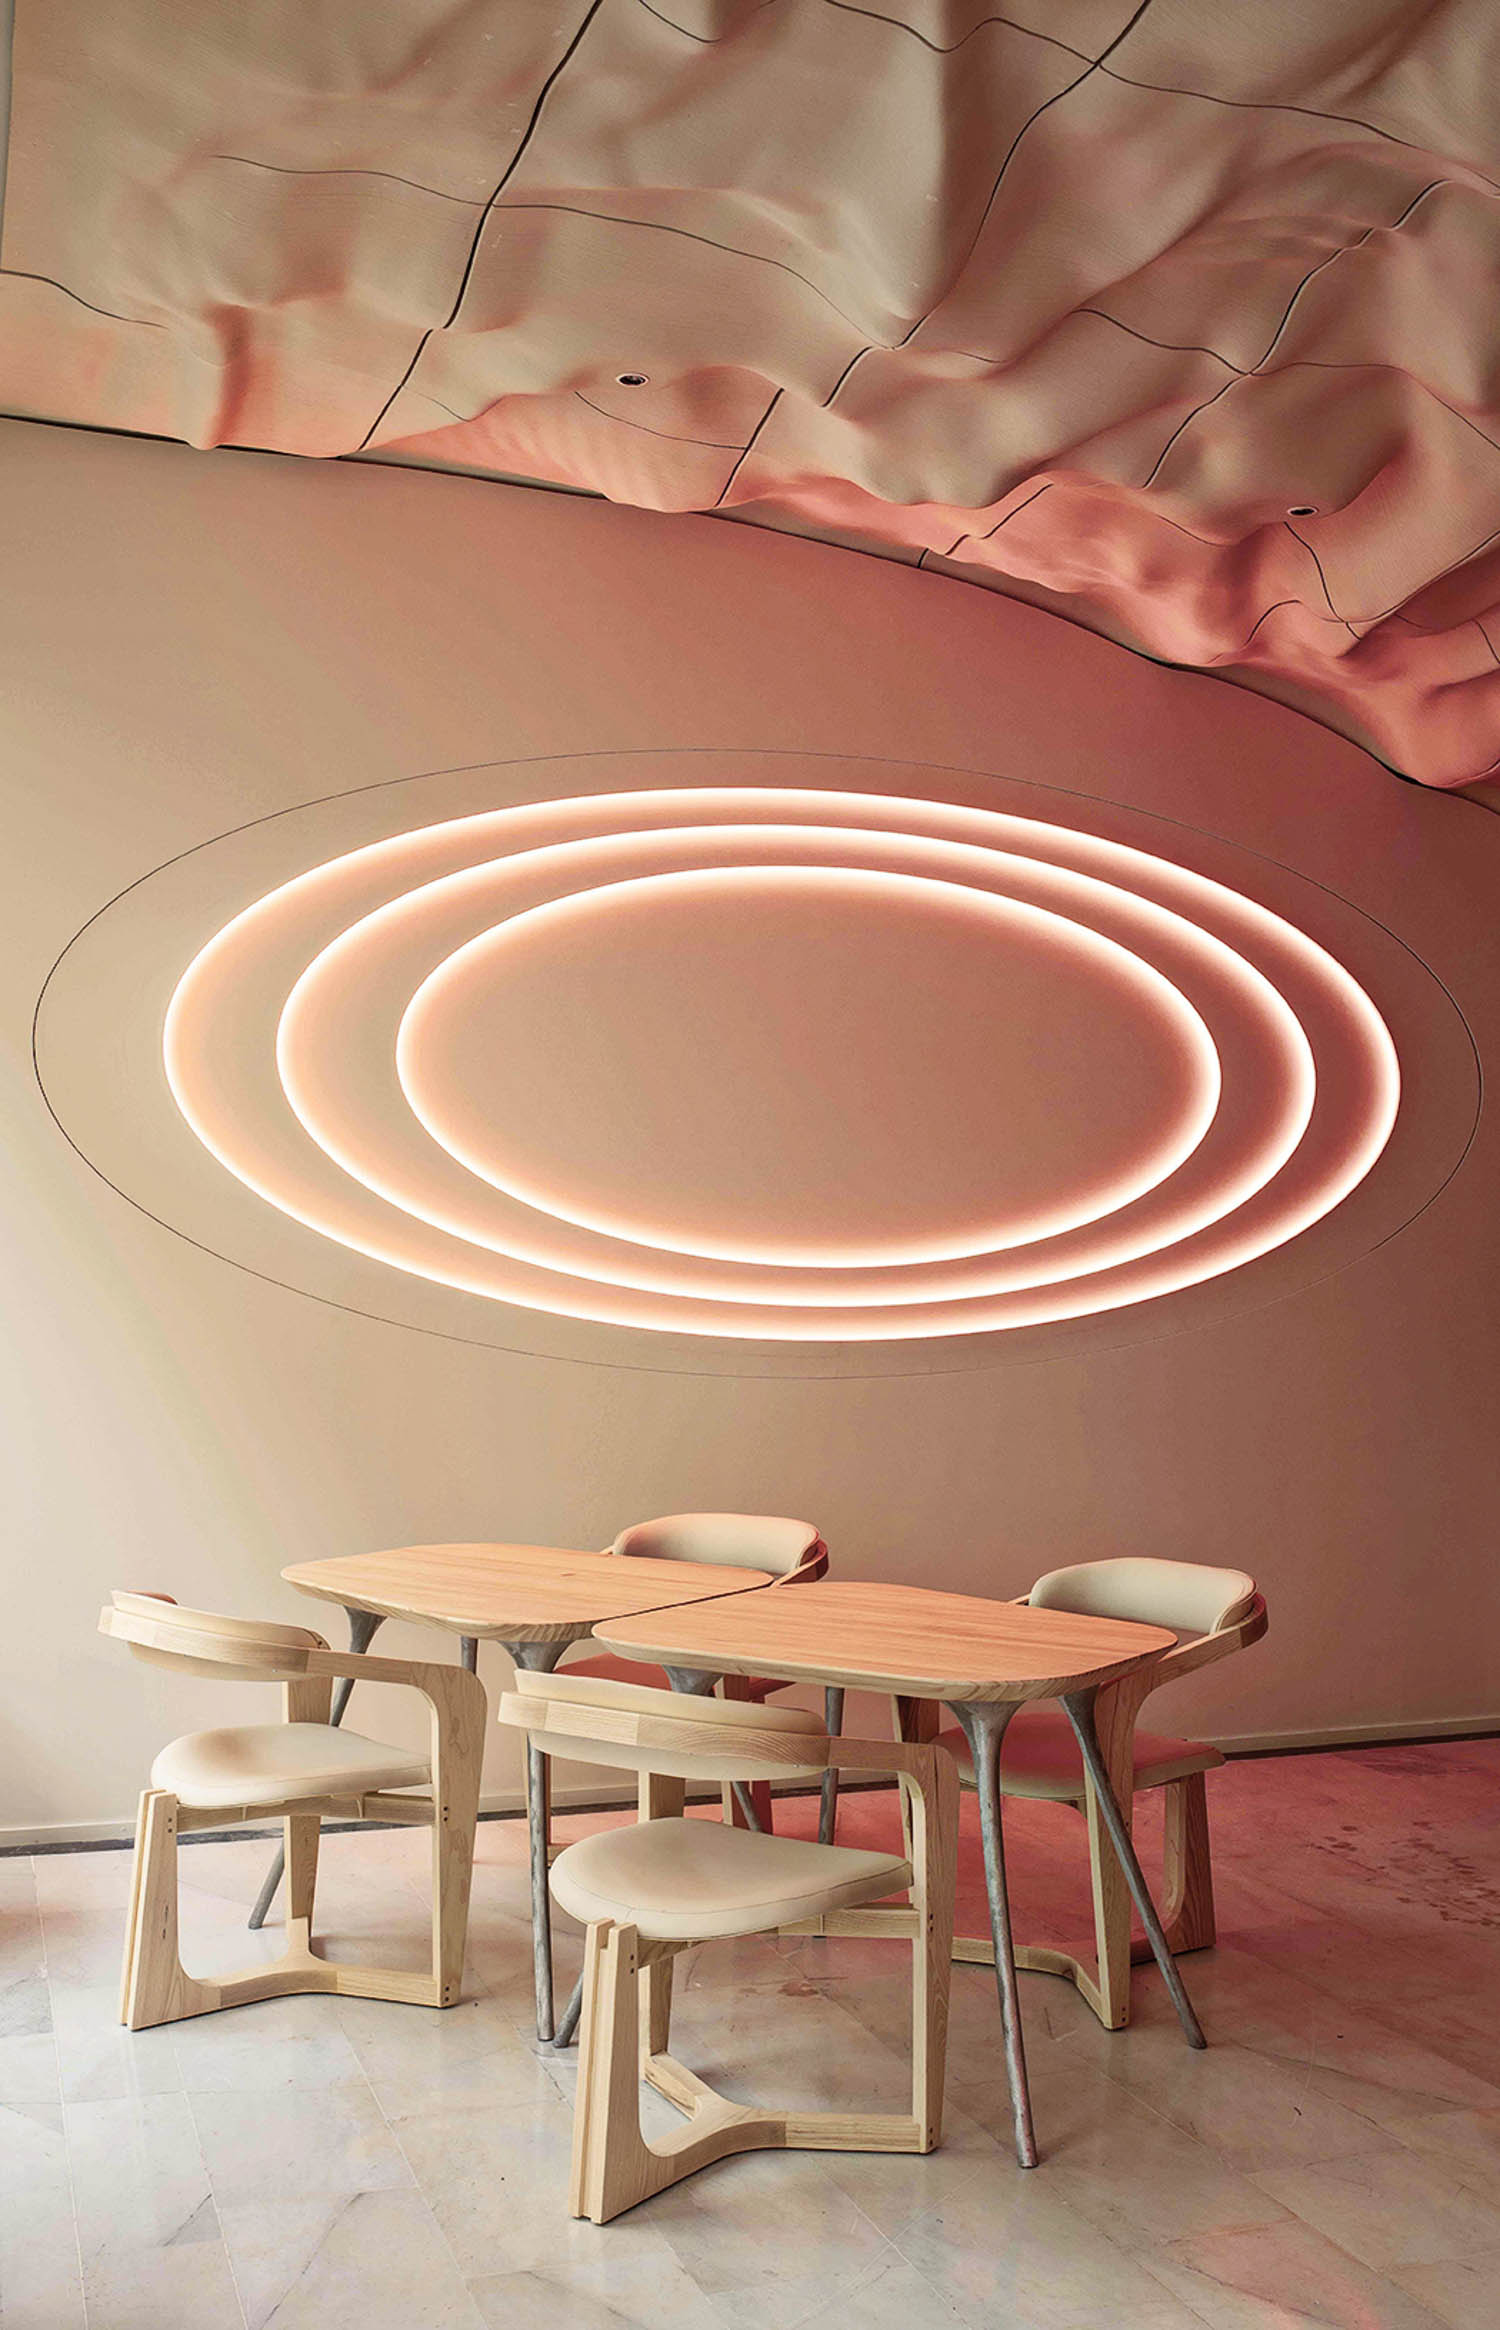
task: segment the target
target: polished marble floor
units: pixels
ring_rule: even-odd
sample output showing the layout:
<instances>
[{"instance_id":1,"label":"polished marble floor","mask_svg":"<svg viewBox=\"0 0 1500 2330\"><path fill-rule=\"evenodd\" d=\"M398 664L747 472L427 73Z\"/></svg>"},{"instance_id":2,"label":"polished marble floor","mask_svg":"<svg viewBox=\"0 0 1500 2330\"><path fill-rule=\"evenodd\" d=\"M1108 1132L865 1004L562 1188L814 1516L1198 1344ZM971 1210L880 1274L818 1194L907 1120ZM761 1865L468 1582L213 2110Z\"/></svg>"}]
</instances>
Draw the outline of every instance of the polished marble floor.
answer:
<instances>
[{"instance_id":1,"label":"polished marble floor","mask_svg":"<svg viewBox=\"0 0 1500 2330\"><path fill-rule=\"evenodd\" d=\"M523 1831L512 1821L482 1825L466 2002L446 2014L358 2001L282 2000L131 2037L114 2020L128 1855L115 1851L0 1859L0 2316L7 2330L963 2330L1493 2330L1500 2321L1500 1740L1241 1762L1213 1779L1221 1946L1185 1962L1211 2049L1187 2053L1151 1969L1137 1971L1134 2027L1111 2038L1057 1980L1022 1977L1042 2168L1023 2175L1009 2153L991 1974L955 1968L948 2143L930 2159L767 2153L725 2163L602 2230L567 2218L565 2196L573 2058L539 2053L531 2036ZM726 1944L680 1961L674 2045L708 2077L749 2099L898 2109L904 2075L903 1954L891 1943L790 1940ZM421 1951L426 1840L410 1830L329 1837L318 1919L338 1955ZM224 1970L257 1954L242 1918L266 1859L263 1841L182 1850L184 1956L196 1971ZM1065 1937L1082 1913L1078 1824L1065 1811L1020 1805L1009 1822L1019 1925L1028 1938ZM893 1815L886 1796L847 1800L849 1841L886 1833ZM972 1837L965 1850L967 1915L978 1899ZM565 1975L577 1964L576 1934L558 1945Z\"/></svg>"}]
</instances>

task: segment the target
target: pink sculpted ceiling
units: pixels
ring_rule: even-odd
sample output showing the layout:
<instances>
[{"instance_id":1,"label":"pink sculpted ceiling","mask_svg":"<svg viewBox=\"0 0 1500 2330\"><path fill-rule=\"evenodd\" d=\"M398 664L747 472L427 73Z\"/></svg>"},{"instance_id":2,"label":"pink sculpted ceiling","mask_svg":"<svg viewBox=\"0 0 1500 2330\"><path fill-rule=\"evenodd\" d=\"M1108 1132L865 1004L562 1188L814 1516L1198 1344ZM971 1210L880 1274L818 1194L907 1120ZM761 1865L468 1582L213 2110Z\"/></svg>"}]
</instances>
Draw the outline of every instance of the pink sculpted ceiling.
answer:
<instances>
[{"instance_id":1,"label":"pink sculpted ceiling","mask_svg":"<svg viewBox=\"0 0 1500 2330\"><path fill-rule=\"evenodd\" d=\"M730 511L865 545L1038 599L1171 661L1223 670L1318 711L1424 782L1459 785L1500 763L1500 14L1492 0L1144 0L881 0L256 0L19 0L0 297L0 405L13 412L320 457L373 452L556 481L658 509Z\"/></svg>"}]
</instances>

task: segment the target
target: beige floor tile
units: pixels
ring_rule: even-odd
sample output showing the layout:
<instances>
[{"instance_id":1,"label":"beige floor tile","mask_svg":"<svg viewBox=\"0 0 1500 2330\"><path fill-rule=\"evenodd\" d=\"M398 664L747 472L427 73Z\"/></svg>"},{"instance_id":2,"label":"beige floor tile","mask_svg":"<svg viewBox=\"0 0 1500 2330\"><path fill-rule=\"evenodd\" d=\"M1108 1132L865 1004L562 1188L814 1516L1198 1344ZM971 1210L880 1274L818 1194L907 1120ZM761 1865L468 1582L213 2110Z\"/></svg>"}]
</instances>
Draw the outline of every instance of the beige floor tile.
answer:
<instances>
[{"instance_id":1,"label":"beige floor tile","mask_svg":"<svg viewBox=\"0 0 1500 2330\"><path fill-rule=\"evenodd\" d=\"M318 2201L287 2201L248 2205L224 2211L224 2233L248 2330L384 2330L480 2330L484 2320L424 2202L413 2190L364 2191Z\"/></svg>"},{"instance_id":2,"label":"beige floor tile","mask_svg":"<svg viewBox=\"0 0 1500 2330\"><path fill-rule=\"evenodd\" d=\"M13 2156L0 2160L0 2320L7 2330L84 2330L83 2291L72 2198L59 2127L57 2144L50 2173L34 2174L22 2183Z\"/></svg>"},{"instance_id":3,"label":"beige floor tile","mask_svg":"<svg viewBox=\"0 0 1500 2330\"><path fill-rule=\"evenodd\" d=\"M776 2315L781 2330L830 2330L964 2330L964 2316L907 2262L893 2252L870 2271L828 2295L819 2281L806 2285L813 2298L813 2311ZM715 2302L719 2320L737 2330L760 2330L767 2317L756 2309L753 2295L745 2306L733 2295Z\"/></svg>"},{"instance_id":4,"label":"beige floor tile","mask_svg":"<svg viewBox=\"0 0 1500 2330\"><path fill-rule=\"evenodd\" d=\"M1397 2141L1446 2166L1456 2181L1467 2190L1500 2211L1500 2110L1438 2113L1392 2123L1391 2132Z\"/></svg>"},{"instance_id":5,"label":"beige floor tile","mask_svg":"<svg viewBox=\"0 0 1500 2330\"><path fill-rule=\"evenodd\" d=\"M240 2330L242 2315L223 2242L215 2240L144 2250L109 2251L95 2260L85 2273L84 2290L88 2330L175 2330Z\"/></svg>"},{"instance_id":6,"label":"beige floor tile","mask_svg":"<svg viewBox=\"0 0 1500 2330\"><path fill-rule=\"evenodd\" d=\"M1000 2172L983 2168L901 2230L896 2242L901 2254L974 2330L1124 2330L1200 2330L1193 2314L1103 2231L1073 2208L1042 2171L1022 2171L1009 2161Z\"/></svg>"},{"instance_id":7,"label":"beige floor tile","mask_svg":"<svg viewBox=\"0 0 1500 2330\"><path fill-rule=\"evenodd\" d=\"M579 2252L593 2254L602 2236L599 2228L577 2226L566 2214L572 2118L555 2095L518 2110L469 2104L415 2112L397 2121L393 2133L462 2270L468 2277L522 2270Z\"/></svg>"},{"instance_id":8,"label":"beige floor tile","mask_svg":"<svg viewBox=\"0 0 1500 2330\"><path fill-rule=\"evenodd\" d=\"M1405 2290L1365 2266L1308 2226L1291 2220L1274 2226L1226 2232L1178 2242L1149 2254L1143 2262L1213 2330L1401 2330L1438 2330L1439 2318Z\"/></svg>"},{"instance_id":9,"label":"beige floor tile","mask_svg":"<svg viewBox=\"0 0 1500 2330\"><path fill-rule=\"evenodd\" d=\"M62 2100L56 2041L51 2031L32 2035L0 2038L0 2104L59 2104Z\"/></svg>"},{"instance_id":10,"label":"beige floor tile","mask_svg":"<svg viewBox=\"0 0 1500 2330\"><path fill-rule=\"evenodd\" d=\"M215 2198L223 2207L355 2193L409 2184L410 2170L363 2077L354 2082L313 2090L279 2088L253 2092L222 2090L195 2095L189 2100Z\"/></svg>"},{"instance_id":11,"label":"beige floor tile","mask_svg":"<svg viewBox=\"0 0 1500 2330\"><path fill-rule=\"evenodd\" d=\"M525 2271L480 2276L471 2282L471 2292L487 2330L722 2330L723 2318L662 2244L596 2259L550 2266L540 2263Z\"/></svg>"},{"instance_id":12,"label":"beige floor tile","mask_svg":"<svg viewBox=\"0 0 1500 2330\"><path fill-rule=\"evenodd\" d=\"M103 2257L123 2251L153 2249L217 2236L209 2177L188 2099L178 2093L66 2105L67 2146L76 2203L80 2244L86 2273Z\"/></svg>"},{"instance_id":13,"label":"beige floor tile","mask_svg":"<svg viewBox=\"0 0 1500 2330\"><path fill-rule=\"evenodd\" d=\"M816 2154L768 2152L740 2155L661 2194L636 2214L663 2235L684 2268L719 2308L747 2330L782 2330L808 2315L807 2284L822 2303L883 2260L890 2246L883 2231L830 2177Z\"/></svg>"},{"instance_id":14,"label":"beige floor tile","mask_svg":"<svg viewBox=\"0 0 1500 2330\"><path fill-rule=\"evenodd\" d=\"M1036 2099L1036 2132L1048 2181L1061 2197L1124 2248L1133 2249L1230 2226L1272 2222L1283 2213L1274 2199L1223 2161L1212 2149L1158 2114L1114 2082L1090 2075L1078 2080L1044 2059ZM999 2090L991 2090L988 2114L963 2098L998 2136L1009 2107Z\"/></svg>"},{"instance_id":15,"label":"beige floor tile","mask_svg":"<svg viewBox=\"0 0 1500 2330\"><path fill-rule=\"evenodd\" d=\"M1493 2330L1500 2317L1500 2248L1483 2253L1424 2265L1410 2265L1393 2268L1393 2278L1414 2298L1421 2302L1447 2330Z\"/></svg>"},{"instance_id":16,"label":"beige floor tile","mask_svg":"<svg viewBox=\"0 0 1500 2330\"><path fill-rule=\"evenodd\" d=\"M51 2011L64 2099L82 2102L104 2102L137 2096L180 2092L181 2078L171 2025L132 2034L119 2021L119 1982L115 1979L84 1985L52 1984Z\"/></svg>"},{"instance_id":17,"label":"beige floor tile","mask_svg":"<svg viewBox=\"0 0 1500 2330\"><path fill-rule=\"evenodd\" d=\"M395 2008L378 2001L342 2000L336 2005L341 2027L360 2066L392 2122L452 2104L524 2108L533 2101L553 2102L559 2092L547 2057L539 2052L534 2038L523 2038L504 2003L488 1998L466 1999L451 2009Z\"/></svg>"},{"instance_id":18,"label":"beige floor tile","mask_svg":"<svg viewBox=\"0 0 1500 2330\"><path fill-rule=\"evenodd\" d=\"M7 2330L81 2330L83 2320L80 2267L63 2113L58 2104L31 2102L0 2107L0 2317Z\"/></svg>"},{"instance_id":19,"label":"beige floor tile","mask_svg":"<svg viewBox=\"0 0 1500 2330\"><path fill-rule=\"evenodd\" d=\"M1384 2147L1386 2140L1378 2127L1349 2108L1316 2092L1305 2070L1222 2040L1202 2052L1186 2049L1176 2028L1158 2027L1154 2031L1120 2034L1132 2043L1112 2056L1108 2074L1162 2116L1241 2171L1302 2160L1329 2160Z\"/></svg>"},{"instance_id":20,"label":"beige floor tile","mask_svg":"<svg viewBox=\"0 0 1500 2330\"><path fill-rule=\"evenodd\" d=\"M182 2089L193 2094L285 2088L313 2090L362 2080L362 2066L340 2022L335 1998L309 1996L267 2000L181 2022L169 2027Z\"/></svg>"},{"instance_id":21,"label":"beige floor tile","mask_svg":"<svg viewBox=\"0 0 1500 2330\"><path fill-rule=\"evenodd\" d=\"M1437 2263L1500 2248L1500 2206L1488 2204L1459 2184L1450 2161L1392 2144L1387 2151L1346 2161L1256 2172L1255 2184L1378 2273L1399 2265Z\"/></svg>"}]
</instances>

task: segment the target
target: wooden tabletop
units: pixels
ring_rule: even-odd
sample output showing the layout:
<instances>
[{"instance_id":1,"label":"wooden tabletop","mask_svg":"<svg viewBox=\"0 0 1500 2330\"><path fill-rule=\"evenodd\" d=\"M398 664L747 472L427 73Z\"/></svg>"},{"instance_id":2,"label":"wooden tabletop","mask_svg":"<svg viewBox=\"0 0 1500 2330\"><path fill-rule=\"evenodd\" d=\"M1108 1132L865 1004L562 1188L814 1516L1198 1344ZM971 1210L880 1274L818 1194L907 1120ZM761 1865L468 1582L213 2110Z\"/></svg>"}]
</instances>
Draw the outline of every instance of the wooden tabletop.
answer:
<instances>
[{"instance_id":1,"label":"wooden tabletop","mask_svg":"<svg viewBox=\"0 0 1500 2330\"><path fill-rule=\"evenodd\" d=\"M597 1622L595 1636L611 1650L654 1663L796 1681L804 1680L944 1701L1030 1699L1113 1680L1172 1648L1177 1636L1160 1628L900 1585L829 1580L769 1595L659 1610L650 1615Z\"/></svg>"},{"instance_id":2,"label":"wooden tabletop","mask_svg":"<svg viewBox=\"0 0 1500 2330\"><path fill-rule=\"evenodd\" d=\"M769 1574L757 1570L528 1545L478 1543L419 1545L297 1564L282 1570L283 1579L307 1594L380 1615L435 1625L472 1637L531 1642L568 1642L586 1635L601 1621L623 1619L668 1603L732 1596L769 1584Z\"/></svg>"}]
</instances>

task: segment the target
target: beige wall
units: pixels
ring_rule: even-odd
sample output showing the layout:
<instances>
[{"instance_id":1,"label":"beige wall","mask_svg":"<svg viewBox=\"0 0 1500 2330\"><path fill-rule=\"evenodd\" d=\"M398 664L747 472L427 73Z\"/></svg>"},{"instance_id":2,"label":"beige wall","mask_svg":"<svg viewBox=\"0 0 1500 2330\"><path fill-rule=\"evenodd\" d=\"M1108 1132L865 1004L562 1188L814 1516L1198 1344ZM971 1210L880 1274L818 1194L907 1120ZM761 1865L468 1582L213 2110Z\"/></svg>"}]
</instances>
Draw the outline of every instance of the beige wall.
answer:
<instances>
[{"instance_id":1,"label":"beige wall","mask_svg":"<svg viewBox=\"0 0 1500 2330\"><path fill-rule=\"evenodd\" d=\"M1274 1633L1255 1655L1179 1696L1181 1719L1232 1736L1480 1719L1500 1712L1492 1427L1500 1264L1493 1227L1493 1138L1415 1223L1367 1258L1269 1306L1175 1333L1167 1312L1133 1344L975 1372L828 1382L667 1376L478 1350L341 1313L202 1254L119 1199L61 1141L31 1077L30 1011L51 962L84 919L135 876L233 824L332 790L414 771L539 751L734 743L909 756L1061 783L1183 819L1299 868L1394 928L1455 992L1483 1049L1500 1046L1494 903L1500 825L1469 802L1415 791L1298 716L1200 677L1163 672L1046 616L948 581L808 543L446 477L213 454L6 423L0 430L8 611L0 635L0 769L6 789L4 1191L6 1571L1 1828L84 1832L127 1815L154 1747L172 1731L245 1714L247 1697L136 1671L91 1630L111 1583L150 1584L220 1607L307 1616L276 1574L287 1560L410 1540L498 1536L590 1546L646 1513L698 1505L803 1512L820 1522L844 1571L1004 1594L1057 1562L1134 1549L1245 1565L1269 1591ZM489 1786L503 1794L514 1774L498 1742ZM371 1696L365 1727L402 1723ZM390 1628L392 1648L439 1643Z\"/></svg>"}]
</instances>

